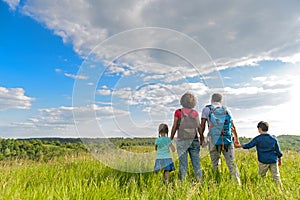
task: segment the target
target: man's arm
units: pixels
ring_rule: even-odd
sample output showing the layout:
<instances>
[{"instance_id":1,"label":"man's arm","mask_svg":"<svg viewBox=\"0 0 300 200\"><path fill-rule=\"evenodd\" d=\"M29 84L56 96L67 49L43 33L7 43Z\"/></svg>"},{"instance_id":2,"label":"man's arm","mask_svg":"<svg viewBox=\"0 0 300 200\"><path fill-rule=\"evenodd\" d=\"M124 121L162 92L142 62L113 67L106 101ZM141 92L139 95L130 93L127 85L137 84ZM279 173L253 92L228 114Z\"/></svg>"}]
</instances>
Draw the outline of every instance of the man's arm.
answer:
<instances>
[{"instance_id":1,"label":"man's arm","mask_svg":"<svg viewBox=\"0 0 300 200\"><path fill-rule=\"evenodd\" d=\"M198 133L201 135L204 135L206 123L207 121L207 119L203 118L201 118L201 122L200 125L201 129L199 130L202 131Z\"/></svg>"},{"instance_id":2,"label":"man's arm","mask_svg":"<svg viewBox=\"0 0 300 200\"><path fill-rule=\"evenodd\" d=\"M231 129L233 133L234 145L234 147L239 148L241 146L238 136L235 125L234 124L232 120L232 128Z\"/></svg>"}]
</instances>

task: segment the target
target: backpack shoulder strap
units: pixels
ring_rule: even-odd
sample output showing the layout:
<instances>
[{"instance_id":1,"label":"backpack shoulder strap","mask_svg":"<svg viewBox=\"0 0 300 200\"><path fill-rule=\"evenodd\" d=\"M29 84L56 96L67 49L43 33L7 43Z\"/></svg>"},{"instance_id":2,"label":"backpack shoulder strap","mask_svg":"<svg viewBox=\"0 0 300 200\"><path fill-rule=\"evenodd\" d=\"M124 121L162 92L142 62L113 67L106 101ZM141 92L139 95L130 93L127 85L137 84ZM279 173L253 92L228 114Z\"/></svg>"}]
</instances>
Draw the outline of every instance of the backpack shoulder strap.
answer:
<instances>
[{"instance_id":1,"label":"backpack shoulder strap","mask_svg":"<svg viewBox=\"0 0 300 200\"><path fill-rule=\"evenodd\" d=\"M216 112L214 111L221 108L223 109L223 105L222 107L218 106L215 106L211 105L210 108L210 113Z\"/></svg>"},{"instance_id":2,"label":"backpack shoulder strap","mask_svg":"<svg viewBox=\"0 0 300 200\"><path fill-rule=\"evenodd\" d=\"M182 109L180 109L182 117L185 117L190 116L191 118L191 115L194 110L192 109L186 114L184 113Z\"/></svg>"},{"instance_id":3,"label":"backpack shoulder strap","mask_svg":"<svg viewBox=\"0 0 300 200\"><path fill-rule=\"evenodd\" d=\"M179 110L181 114L181 118L178 118L177 125L176 124L176 129L178 129L180 125L181 121L182 116L183 118L182 109L177 109Z\"/></svg>"},{"instance_id":4,"label":"backpack shoulder strap","mask_svg":"<svg viewBox=\"0 0 300 200\"><path fill-rule=\"evenodd\" d=\"M229 116L229 114L228 110L226 106L222 105L222 110L223 108L226 112L226 114L228 114Z\"/></svg>"},{"instance_id":5,"label":"backpack shoulder strap","mask_svg":"<svg viewBox=\"0 0 300 200\"><path fill-rule=\"evenodd\" d=\"M207 108L212 109L212 105L207 105L204 107L209 107Z\"/></svg>"},{"instance_id":6,"label":"backpack shoulder strap","mask_svg":"<svg viewBox=\"0 0 300 200\"><path fill-rule=\"evenodd\" d=\"M213 106L211 105L206 105L205 107L209 108L210 111L209 112L210 114L213 110Z\"/></svg>"},{"instance_id":7,"label":"backpack shoulder strap","mask_svg":"<svg viewBox=\"0 0 300 200\"><path fill-rule=\"evenodd\" d=\"M182 109L179 109L181 114L181 118L183 118L185 115Z\"/></svg>"},{"instance_id":8,"label":"backpack shoulder strap","mask_svg":"<svg viewBox=\"0 0 300 200\"><path fill-rule=\"evenodd\" d=\"M191 109L188 114L188 116L190 116L194 110L192 109Z\"/></svg>"}]
</instances>

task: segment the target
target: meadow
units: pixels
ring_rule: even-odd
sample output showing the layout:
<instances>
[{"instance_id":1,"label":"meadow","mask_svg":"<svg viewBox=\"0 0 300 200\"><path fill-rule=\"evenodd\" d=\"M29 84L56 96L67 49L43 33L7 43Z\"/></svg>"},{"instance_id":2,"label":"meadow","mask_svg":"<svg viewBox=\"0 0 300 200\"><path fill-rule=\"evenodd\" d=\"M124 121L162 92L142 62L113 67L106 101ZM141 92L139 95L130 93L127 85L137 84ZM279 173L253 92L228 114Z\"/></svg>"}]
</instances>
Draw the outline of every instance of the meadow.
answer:
<instances>
[{"instance_id":1,"label":"meadow","mask_svg":"<svg viewBox=\"0 0 300 200\"><path fill-rule=\"evenodd\" d=\"M236 150L236 162L240 171L242 185L240 186L231 181L225 162L222 162L220 173L216 174L211 171L211 165L209 157L204 149L202 153L201 163L204 175L203 184L194 180L191 168L185 181L178 181L178 160L175 161L176 171L171 173L170 183L168 185L164 184L162 173L128 173L118 171L104 165L88 153L83 152L77 155L67 155L60 157L56 157L46 161L41 160L39 161L27 159L22 159L4 160L0 162L0 200L28 200L37 199L41 200L52 199L70 200L85 199L177 199L248 199L262 200L269 199L299 199L300 193L300 155L295 151L284 151L283 164L280 168L283 185L282 189L271 180L270 174L264 179L258 176L257 171L257 160L255 151L241 150ZM133 151L142 151L143 148L137 146L137 149L130 149ZM149 150L149 146L144 148Z\"/></svg>"}]
</instances>

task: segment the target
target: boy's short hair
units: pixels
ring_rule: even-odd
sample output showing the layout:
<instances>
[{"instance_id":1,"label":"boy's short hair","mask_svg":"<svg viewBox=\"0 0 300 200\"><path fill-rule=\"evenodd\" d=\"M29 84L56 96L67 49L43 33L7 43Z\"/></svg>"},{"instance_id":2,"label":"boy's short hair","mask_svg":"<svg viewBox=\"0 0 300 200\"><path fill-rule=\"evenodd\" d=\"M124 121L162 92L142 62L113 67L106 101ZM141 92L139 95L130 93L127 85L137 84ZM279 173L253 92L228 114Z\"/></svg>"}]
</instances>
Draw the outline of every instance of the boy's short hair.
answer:
<instances>
[{"instance_id":1,"label":"boy's short hair","mask_svg":"<svg viewBox=\"0 0 300 200\"><path fill-rule=\"evenodd\" d=\"M160 124L158 129L159 133L164 133L168 134L168 126L167 125L162 123L163 124Z\"/></svg>"},{"instance_id":2,"label":"boy's short hair","mask_svg":"<svg viewBox=\"0 0 300 200\"><path fill-rule=\"evenodd\" d=\"M185 108L194 108L196 106L197 102L196 97L191 93L187 92L181 97L180 102L180 104Z\"/></svg>"},{"instance_id":3,"label":"boy's short hair","mask_svg":"<svg viewBox=\"0 0 300 200\"><path fill-rule=\"evenodd\" d=\"M214 93L211 98L212 102L221 102L222 100L222 95L218 93Z\"/></svg>"},{"instance_id":4,"label":"boy's short hair","mask_svg":"<svg viewBox=\"0 0 300 200\"><path fill-rule=\"evenodd\" d=\"M264 130L264 132L268 131L269 127L269 126L268 122L260 121L257 126L257 128L261 128L263 132Z\"/></svg>"}]
</instances>

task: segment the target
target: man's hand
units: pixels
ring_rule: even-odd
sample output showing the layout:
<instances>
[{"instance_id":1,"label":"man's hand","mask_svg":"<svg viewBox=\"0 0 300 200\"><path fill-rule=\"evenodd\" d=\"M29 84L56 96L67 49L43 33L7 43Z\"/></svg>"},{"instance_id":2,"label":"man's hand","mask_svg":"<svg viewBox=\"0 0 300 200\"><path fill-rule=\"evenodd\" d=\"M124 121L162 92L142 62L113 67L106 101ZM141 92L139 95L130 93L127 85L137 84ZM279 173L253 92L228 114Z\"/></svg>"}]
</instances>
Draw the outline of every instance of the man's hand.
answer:
<instances>
[{"instance_id":1,"label":"man's hand","mask_svg":"<svg viewBox=\"0 0 300 200\"><path fill-rule=\"evenodd\" d=\"M234 147L237 148L241 148L242 146L239 141L236 141L235 139L234 143Z\"/></svg>"}]
</instances>

